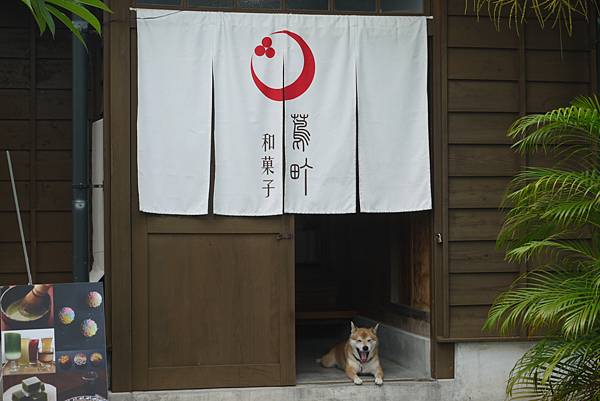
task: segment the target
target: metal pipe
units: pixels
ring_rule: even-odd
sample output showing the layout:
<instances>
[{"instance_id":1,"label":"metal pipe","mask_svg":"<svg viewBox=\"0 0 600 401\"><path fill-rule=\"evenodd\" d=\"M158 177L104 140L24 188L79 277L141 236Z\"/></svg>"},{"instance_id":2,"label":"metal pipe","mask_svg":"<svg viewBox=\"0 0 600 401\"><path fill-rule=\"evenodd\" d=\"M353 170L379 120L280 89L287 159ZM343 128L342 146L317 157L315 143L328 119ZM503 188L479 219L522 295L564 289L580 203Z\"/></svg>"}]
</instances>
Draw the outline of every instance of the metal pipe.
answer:
<instances>
[{"instance_id":1,"label":"metal pipe","mask_svg":"<svg viewBox=\"0 0 600 401\"><path fill-rule=\"evenodd\" d=\"M31 285L32 283L32 277L29 260L25 239L24 234L19 203L13 171L11 158L10 153L7 149L6 154L8 165L9 173L15 206L17 217L20 235L23 253L27 272L28 278L28 284Z\"/></svg>"},{"instance_id":2,"label":"metal pipe","mask_svg":"<svg viewBox=\"0 0 600 401\"><path fill-rule=\"evenodd\" d=\"M88 109L88 76L89 72L87 48L73 35L72 40L72 121L73 126L72 149L72 260L73 278L75 282L89 282L89 161L90 152L89 146ZM85 40L87 37L88 23L74 16L74 23Z\"/></svg>"}]
</instances>

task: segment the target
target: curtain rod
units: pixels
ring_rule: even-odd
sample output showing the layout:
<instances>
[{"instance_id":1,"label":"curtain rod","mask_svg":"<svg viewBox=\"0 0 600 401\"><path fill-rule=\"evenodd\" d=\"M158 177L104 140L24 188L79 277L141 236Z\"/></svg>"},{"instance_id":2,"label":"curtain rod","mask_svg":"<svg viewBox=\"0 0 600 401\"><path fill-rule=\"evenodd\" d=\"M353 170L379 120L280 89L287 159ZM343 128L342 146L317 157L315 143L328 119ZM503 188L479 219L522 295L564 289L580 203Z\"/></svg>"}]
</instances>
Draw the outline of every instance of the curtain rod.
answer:
<instances>
[{"instance_id":1,"label":"curtain rod","mask_svg":"<svg viewBox=\"0 0 600 401\"><path fill-rule=\"evenodd\" d=\"M137 19L157 19L165 17L185 11L215 12L246 12L246 10L230 10L226 11L222 10L175 10L173 11L169 9L152 9L157 10L172 11L166 14L152 17L136 18ZM306 14L298 13L298 15L351 15L360 16L364 15L369 16L387 16L384 14L311 14ZM435 16L431 15L424 16L418 15L405 15L411 17L424 17L428 20L433 20ZM151 9L144 7L130 7L130 11L134 11L146 9ZM388 16L397 16L402 17L403 15L386 15ZM288 13L280 12L279 14L292 14Z\"/></svg>"}]
</instances>

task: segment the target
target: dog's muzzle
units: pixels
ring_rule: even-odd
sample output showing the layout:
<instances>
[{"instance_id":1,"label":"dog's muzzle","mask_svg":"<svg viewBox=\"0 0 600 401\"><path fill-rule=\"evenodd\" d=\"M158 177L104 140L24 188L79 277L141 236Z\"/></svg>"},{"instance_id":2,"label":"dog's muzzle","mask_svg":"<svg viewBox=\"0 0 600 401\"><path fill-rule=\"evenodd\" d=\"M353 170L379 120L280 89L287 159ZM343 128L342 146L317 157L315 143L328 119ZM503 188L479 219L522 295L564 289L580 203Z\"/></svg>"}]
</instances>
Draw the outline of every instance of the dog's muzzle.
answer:
<instances>
[{"instance_id":1,"label":"dog's muzzle","mask_svg":"<svg viewBox=\"0 0 600 401\"><path fill-rule=\"evenodd\" d=\"M362 363L366 363L368 361L369 355L369 351L368 347L364 346L363 349L363 350L361 350L357 348L358 353L360 362ZM366 350L364 350L365 349L366 347Z\"/></svg>"}]
</instances>

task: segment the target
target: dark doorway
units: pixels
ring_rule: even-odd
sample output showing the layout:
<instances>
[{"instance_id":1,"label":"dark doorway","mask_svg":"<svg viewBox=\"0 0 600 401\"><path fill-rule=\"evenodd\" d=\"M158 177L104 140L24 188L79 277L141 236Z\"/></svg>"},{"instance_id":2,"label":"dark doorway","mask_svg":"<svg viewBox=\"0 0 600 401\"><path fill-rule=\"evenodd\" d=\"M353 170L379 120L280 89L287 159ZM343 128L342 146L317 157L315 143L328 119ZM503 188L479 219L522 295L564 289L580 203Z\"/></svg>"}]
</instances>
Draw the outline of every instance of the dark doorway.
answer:
<instances>
[{"instance_id":1,"label":"dark doorway","mask_svg":"<svg viewBox=\"0 0 600 401\"><path fill-rule=\"evenodd\" d=\"M296 365L298 383L344 381L344 374L339 370L321 368L315 360L337 342L345 340L350 333L350 319L360 326L371 326L380 321L380 355L388 380L415 379L430 377L429 364L429 272L431 267L430 248L430 214L426 212L397 214L307 215L295 216L296 245L295 268L296 286Z\"/></svg>"}]
</instances>

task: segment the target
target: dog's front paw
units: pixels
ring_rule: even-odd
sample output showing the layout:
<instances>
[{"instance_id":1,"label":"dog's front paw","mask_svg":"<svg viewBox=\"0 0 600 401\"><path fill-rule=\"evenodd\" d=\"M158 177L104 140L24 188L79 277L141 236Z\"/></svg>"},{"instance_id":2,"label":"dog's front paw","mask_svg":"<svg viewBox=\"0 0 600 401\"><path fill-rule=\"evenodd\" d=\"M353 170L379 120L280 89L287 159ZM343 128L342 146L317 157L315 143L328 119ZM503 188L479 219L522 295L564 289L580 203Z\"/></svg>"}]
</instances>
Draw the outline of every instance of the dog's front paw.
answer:
<instances>
[{"instance_id":1,"label":"dog's front paw","mask_svg":"<svg viewBox=\"0 0 600 401\"><path fill-rule=\"evenodd\" d=\"M353 380L354 384L359 385L360 385L364 382L363 381L361 378L357 377L356 376Z\"/></svg>"},{"instance_id":2,"label":"dog's front paw","mask_svg":"<svg viewBox=\"0 0 600 401\"><path fill-rule=\"evenodd\" d=\"M379 377L376 377L375 380L375 384L380 386L383 385L383 379Z\"/></svg>"}]
</instances>

